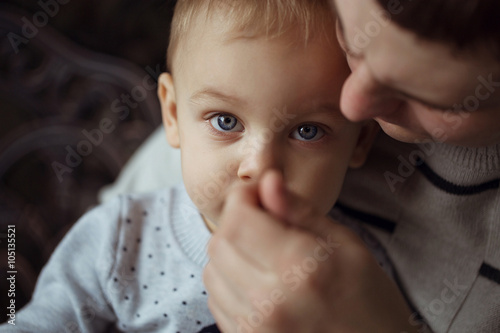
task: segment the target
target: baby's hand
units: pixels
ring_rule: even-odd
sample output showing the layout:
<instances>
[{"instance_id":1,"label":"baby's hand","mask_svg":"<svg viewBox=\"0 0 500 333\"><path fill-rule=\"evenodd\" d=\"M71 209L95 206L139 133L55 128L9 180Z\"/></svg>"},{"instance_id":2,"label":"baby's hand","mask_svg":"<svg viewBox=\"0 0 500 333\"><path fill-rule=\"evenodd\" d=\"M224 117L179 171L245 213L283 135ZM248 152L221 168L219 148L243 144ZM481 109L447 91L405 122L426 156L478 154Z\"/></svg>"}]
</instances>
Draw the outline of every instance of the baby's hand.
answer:
<instances>
[{"instance_id":1,"label":"baby's hand","mask_svg":"<svg viewBox=\"0 0 500 333\"><path fill-rule=\"evenodd\" d=\"M317 215L311 205L299 199L285 189L282 179L276 172L270 171L261 180L258 185L246 185L234 189L225 205L219 227L212 237L208 250L211 259L204 272L204 279L209 295L209 306L222 332L260 332L417 332L409 325L410 312L398 289L386 276L358 237L349 230L326 217Z\"/></svg>"}]
</instances>

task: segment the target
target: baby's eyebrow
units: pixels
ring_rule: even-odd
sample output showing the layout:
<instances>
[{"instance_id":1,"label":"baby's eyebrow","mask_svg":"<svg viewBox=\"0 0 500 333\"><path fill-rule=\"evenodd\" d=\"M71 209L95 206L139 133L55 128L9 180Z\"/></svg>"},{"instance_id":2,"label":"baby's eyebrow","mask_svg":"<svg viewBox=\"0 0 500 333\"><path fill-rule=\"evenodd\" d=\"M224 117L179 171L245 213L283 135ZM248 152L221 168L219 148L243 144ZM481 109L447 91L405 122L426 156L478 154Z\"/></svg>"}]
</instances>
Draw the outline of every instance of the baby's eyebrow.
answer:
<instances>
[{"instance_id":1,"label":"baby's eyebrow","mask_svg":"<svg viewBox=\"0 0 500 333\"><path fill-rule=\"evenodd\" d=\"M189 102L196 104L199 104L205 101L210 100L217 100L225 102L229 104L238 104L240 105L247 104L247 102L241 98L237 96L231 95L220 91L213 88L207 87L197 91L189 98Z\"/></svg>"}]
</instances>

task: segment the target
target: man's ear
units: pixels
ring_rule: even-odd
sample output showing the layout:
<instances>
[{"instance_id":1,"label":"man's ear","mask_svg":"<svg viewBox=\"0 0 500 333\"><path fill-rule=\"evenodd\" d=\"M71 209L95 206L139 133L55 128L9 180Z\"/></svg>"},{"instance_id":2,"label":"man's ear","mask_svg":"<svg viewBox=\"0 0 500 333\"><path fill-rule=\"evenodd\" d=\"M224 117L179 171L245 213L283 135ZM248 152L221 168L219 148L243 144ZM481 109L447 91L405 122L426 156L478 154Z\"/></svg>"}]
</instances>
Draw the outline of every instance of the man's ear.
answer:
<instances>
[{"instance_id":1,"label":"man's ear","mask_svg":"<svg viewBox=\"0 0 500 333\"><path fill-rule=\"evenodd\" d=\"M168 73L162 73L159 78L158 83L158 96L160 101L162 113L163 122L165 129L168 143L174 148L180 148L180 143L178 126L176 98L172 75Z\"/></svg>"},{"instance_id":2,"label":"man's ear","mask_svg":"<svg viewBox=\"0 0 500 333\"><path fill-rule=\"evenodd\" d=\"M353 152L351 158L349 165L352 168L358 168L362 166L365 162L368 155L370 149L380 129L378 123L373 120L370 120L363 123L357 143Z\"/></svg>"}]
</instances>

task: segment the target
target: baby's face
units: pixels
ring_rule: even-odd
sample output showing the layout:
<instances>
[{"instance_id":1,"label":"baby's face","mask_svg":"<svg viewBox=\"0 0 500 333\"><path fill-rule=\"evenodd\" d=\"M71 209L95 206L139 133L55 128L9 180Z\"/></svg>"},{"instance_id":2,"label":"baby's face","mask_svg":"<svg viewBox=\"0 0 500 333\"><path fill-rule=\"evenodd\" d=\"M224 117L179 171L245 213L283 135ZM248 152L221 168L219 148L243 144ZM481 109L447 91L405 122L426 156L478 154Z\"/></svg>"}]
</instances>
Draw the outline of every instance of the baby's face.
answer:
<instances>
[{"instance_id":1,"label":"baby's face","mask_svg":"<svg viewBox=\"0 0 500 333\"><path fill-rule=\"evenodd\" d=\"M205 218L216 225L229 190L235 183L256 182L266 169L272 168L280 171L289 190L313 203L325 215L336 201L346 170L350 164L358 164L364 156L357 144L361 126L347 121L339 110L339 98L342 85L349 72L342 53L337 46L318 39L310 42L306 48L302 42L292 43L290 36L271 40L260 38L241 38L228 40L226 35L207 25L204 30L191 33L179 56L179 65L175 71L174 86L165 91L167 96L175 95L175 107L168 106L164 95L162 103L165 118L171 117L166 124L170 144L181 147L183 179L188 193Z\"/></svg>"}]
</instances>

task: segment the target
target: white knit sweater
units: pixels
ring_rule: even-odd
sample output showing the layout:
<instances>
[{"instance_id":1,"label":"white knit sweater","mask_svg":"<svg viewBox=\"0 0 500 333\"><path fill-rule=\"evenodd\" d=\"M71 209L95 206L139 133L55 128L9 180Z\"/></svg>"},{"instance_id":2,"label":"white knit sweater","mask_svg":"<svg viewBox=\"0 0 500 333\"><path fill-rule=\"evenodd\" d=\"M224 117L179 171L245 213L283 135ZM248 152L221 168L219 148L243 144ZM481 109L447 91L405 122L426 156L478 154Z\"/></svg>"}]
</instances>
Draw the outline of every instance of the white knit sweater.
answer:
<instances>
[{"instance_id":1,"label":"white knit sweater","mask_svg":"<svg viewBox=\"0 0 500 333\"><path fill-rule=\"evenodd\" d=\"M169 332L173 333L216 332L214 321L207 307L207 295L202 282L202 269L207 262L206 247L210 234L199 214L182 186L149 194L134 196L123 196L93 210L80 219L63 240L40 275L33 298L29 304L16 315L15 326L6 323L0 326L0 332L32 332L43 333L72 332L108 332L113 329L125 332Z\"/></svg>"}]
</instances>

